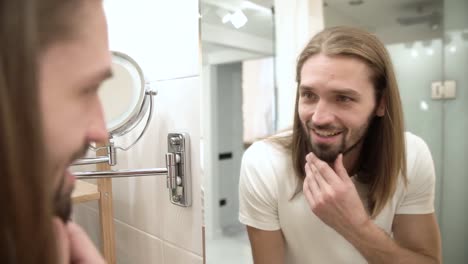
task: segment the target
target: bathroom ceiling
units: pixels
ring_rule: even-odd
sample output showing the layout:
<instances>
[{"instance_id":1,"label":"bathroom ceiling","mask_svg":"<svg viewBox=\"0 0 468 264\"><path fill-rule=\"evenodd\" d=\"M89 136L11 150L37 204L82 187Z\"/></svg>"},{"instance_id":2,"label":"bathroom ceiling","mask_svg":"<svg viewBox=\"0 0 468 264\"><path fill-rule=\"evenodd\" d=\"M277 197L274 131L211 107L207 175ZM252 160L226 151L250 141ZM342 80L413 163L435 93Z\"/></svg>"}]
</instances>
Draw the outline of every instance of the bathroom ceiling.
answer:
<instances>
[{"instance_id":1,"label":"bathroom ceiling","mask_svg":"<svg viewBox=\"0 0 468 264\"><path fill-rule=\"evenodd\" d=\"M362 0L362 4L356 5L351 5L349 0L324 0L324 17L326 26L342 25L357 26L368 30L376 34L386 43L408 42L438 38L442 35L442 27L443 0ZM275 0L251 0L250 2L264 8L244 8L243 11L248 18L248 22L242 27L237 29L230 23L222 23L222 12L233 12L242 7L242 0L201 0L200 8L202 27L203 53L223 52L240 50L254 54L259 50L247 50L243 47L230 46L228 42L212 42L215 37L225 38L222 32L228 34L238 32L251 36L265 42L270 42L273 46L273 18L270 11ZM203 36L213 31L204 30L204 26L211 29L216 29L216 36L207 36L208 42ZM261 53L264 57L268 52ZM353 0L354 3L360 0Z\"/></svg>"},{"instance_id":2,"label":"bathroom ceiling","mask_svg":"<svg viewBox=\"0 0 468 264\"><path fill-rule=\"evenodd\" d=\"M441 36L443 26L441 25L443 9L443 0L363 0L361 5L349 5L350 1L338 0L326 0L324 9L325 23L326 26L345 25L356 26L364 28L378 35L385 43L406 42L423 39L437 38Z\"/></svg>"},{"instance_id":3,"label":"bathroom ceiling","mask_svg":"<svg viewBox=\"0 0 468 264\"><path fill-rule=\"evenodd\" d=\"M273 38L273 17L271 13L271 6L272 0L255 0L247 1L252 4L245 6L242 0L202 0L200 3L200 9L202 33L202 51L204 58L204 62L208 61L208 53L217 63L229 62L230 58L235 58L237 55L243 59L251 59L268 56L272 54ZM237 11L240 8L248 19L247 23L243 26L237 29L229 22L223 24L222 19L223 15ZM236 45L239 44L228 40L230 37L240 41L245 40L246 45ZM225 57L225 59L220 58Z\"/></svg>"}]
</instances>

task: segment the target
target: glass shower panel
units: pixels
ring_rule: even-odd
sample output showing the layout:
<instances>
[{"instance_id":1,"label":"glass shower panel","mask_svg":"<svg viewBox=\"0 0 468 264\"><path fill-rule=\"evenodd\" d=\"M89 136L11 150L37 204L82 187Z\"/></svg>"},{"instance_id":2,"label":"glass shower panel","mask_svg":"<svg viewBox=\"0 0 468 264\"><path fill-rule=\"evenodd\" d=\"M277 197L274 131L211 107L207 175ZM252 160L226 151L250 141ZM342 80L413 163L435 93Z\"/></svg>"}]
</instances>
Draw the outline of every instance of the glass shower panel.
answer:
<instances>
[{"instance_id":1,"label":"glass shower panel","mask_svg":"<svg viewBox=\"0 0 468 264\"><path fill-rule=\"evenodd\" d=\"M430 148L436 170L436 197L435 202L436 212L440 219L439 213L441 192L440 186L442 171L442 101L431 99L431 83L442 81L442 61L443 55L442 42L442 38L421 41L417 40L411 42L392 44L386 46L390 54L394 65L403 105L406 130L411 132L423 138Z\"/></svg>"},{"instance_id":2,"label":"glass shower panel","mask_svg":"<svg viewBox=\"0 0 468 264\"><path fill-rule=\"evenodd\" d=\"M468 0L444 0L444 55L443 72L445 81L455 81L456 87L456 97L445 101L443 106L444 148L443 155L442 202L440 208L440 224L441 228L444 263L468 263L468 194L467 190L468 184L468 139L466 138L468 126L468 17Z\"/></svg>"},{"instance_id":3,"label":"glass shower panel","mask_svg":"<svg viewBox=\"0 0 468 264\"><path fill-rule=\"evenodd\" d=\"M326 26L349 25L363 28L374 33L385 43L394 64L403 104L406 130L415 133L424 139L430 148L436 168L436 195L435 206L441 232L444 263L468 263L468 190L468 140L465 135L468 128L468 0L386 1L381 0L364 1L359 5L348 5L346 1L328 0L324 9ZM446 81L454 81L456 88L455 99L432 98L432 86L439 82L443 83Z\"/></svg>"}]
</instances>

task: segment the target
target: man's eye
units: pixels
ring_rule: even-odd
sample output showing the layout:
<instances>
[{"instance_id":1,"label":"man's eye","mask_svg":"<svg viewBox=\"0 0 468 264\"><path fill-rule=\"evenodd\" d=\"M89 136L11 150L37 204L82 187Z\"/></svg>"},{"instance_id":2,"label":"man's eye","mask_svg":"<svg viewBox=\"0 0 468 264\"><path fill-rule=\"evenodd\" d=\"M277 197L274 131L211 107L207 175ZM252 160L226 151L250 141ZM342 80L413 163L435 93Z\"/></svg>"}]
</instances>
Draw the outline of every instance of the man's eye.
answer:
<instances>
[{"instance_id":1,"label":"man's eye","mask_svg":"<svg viewBox=\"0 0 468 264\"><path fill-rule=\"evenodd\" d=\"M313 93L309 92L302 92L301 95L301 97L308 99L316 99L317 96Z\"/></svg>"},{"instance_id":2,"label":"man's eye","mask_svg":"<svg viewBox=\"0 0 468 264\"><path fill-rule=\"evenodd\" d=\"M341 96L337 96L337 101L342 102L350 102L354 100L350 97L346 96L339 95Z\"/></svg>"}]
</instances>

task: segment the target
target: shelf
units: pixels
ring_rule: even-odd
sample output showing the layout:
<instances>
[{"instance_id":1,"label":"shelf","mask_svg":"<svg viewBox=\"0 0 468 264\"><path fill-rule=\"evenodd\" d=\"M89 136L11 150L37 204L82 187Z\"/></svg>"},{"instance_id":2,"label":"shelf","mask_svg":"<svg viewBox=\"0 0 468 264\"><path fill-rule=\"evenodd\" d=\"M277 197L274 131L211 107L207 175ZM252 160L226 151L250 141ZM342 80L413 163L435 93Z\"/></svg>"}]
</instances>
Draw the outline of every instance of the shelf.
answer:
<instances>
[{"instance_id":1,"label":"shelf","mask_svg":"<svg viewBox=\"0 0 468 264\"><path fill-rule=\"evenodd\" d=\"M97 185L89 183L85 181L81 180L77 180L75 183L75 188L72 194L72 201L75 203L81 203L100 199L100 193L98 189Z\"/></svg>"}]
</instances>

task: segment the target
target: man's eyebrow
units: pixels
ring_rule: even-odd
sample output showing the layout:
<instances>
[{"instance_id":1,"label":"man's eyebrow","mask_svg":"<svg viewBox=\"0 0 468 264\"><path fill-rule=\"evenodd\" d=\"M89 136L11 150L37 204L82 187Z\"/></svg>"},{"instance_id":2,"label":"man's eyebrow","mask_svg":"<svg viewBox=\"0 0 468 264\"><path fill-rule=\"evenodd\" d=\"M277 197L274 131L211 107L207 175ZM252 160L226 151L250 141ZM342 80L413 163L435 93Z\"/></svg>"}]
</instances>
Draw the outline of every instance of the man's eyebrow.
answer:
<instances>
[{"instance_id":1,"label":"man's eyebrow","mask_svg":"<svg viewBox=\"0 0 468 264\"><path fill-rule=\"evenodd\" d=\"M315 88L304 85L300 85L299 88L299 90L304 90L313 91L314 89Z\"/></svg>"},{"instance_id":2,"label":"man's eyebrow","mask_svg":"<svg viewBox=\"0 0 468 264\"><path fill-rule=\"evenodd\" d=\"M86 87L92 86L99 85L104 81L112 77L113 75L112 69L110 67L103 70L93 74L91 78L91 75L90 77L83 86Z\"/></svg>"},{"instance_id":3,"label":"man's eyebrow","mask_svg":"<svg viewBox=\"0 0 468 264\"><path fill-rule=\"evenodd\" d=\"M359 98L360 96L361 98L361 94L355 90L350 88L335 88L328 91L333 94L348 96L353 97ZM300 91L309 91L314 92L315 90L315 88L306 85L302 85L298 87Z\"/></svg>"},{"instance_id":4,"label":"man's eyebrow","mask_svg":"<svg viewBox=\"0 0 468 264\"><path fill-rule=\"evenodd\" d=\"M353 89L347 88L342 88L340 89L334 89L333 88L332 93L336 94L349 96L354 97L359 97L361 96L360 93L359 93Z\"/></svg>"}]
</instances>

